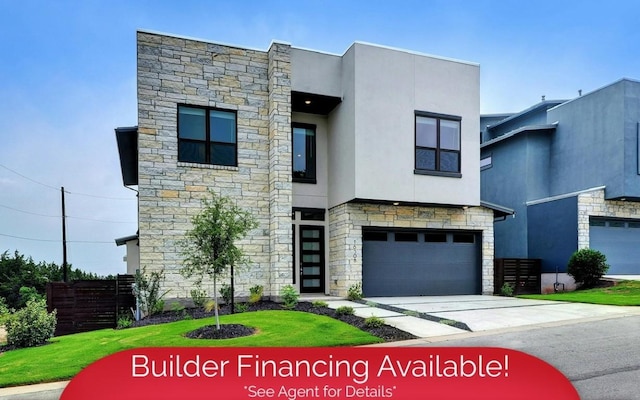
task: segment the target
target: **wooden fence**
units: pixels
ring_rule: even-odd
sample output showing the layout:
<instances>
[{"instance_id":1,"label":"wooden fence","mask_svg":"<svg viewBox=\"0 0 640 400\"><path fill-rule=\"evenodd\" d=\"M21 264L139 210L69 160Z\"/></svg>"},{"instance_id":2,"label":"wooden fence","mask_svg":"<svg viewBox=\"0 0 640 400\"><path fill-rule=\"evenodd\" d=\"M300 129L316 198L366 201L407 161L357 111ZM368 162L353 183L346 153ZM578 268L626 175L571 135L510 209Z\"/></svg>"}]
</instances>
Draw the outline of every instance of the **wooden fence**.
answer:
<instances>
[{"instance_id":1,"label":"wooden fence","mask_svg":"<svg viewBox=\"0 0 640 400\"><path fill-rule=\"evenodd\" d=\"M89 280L75 281L70 283L56 282L47 284L47 305L50 312L55 309L57 310L57 323L55 335L57 336L100 329L117 327L118 315L125 313L131 315L130 308L135 306L135 298L132 292L132 285L135 278L131 275L118 275L116 280Z\"/></svg>"},{"instance_id":2,"label":"wooden fence","mask_svg":"<svg viewBox=\"0 0 640 400\"><path fill-rule=\"evenodd\" d=\"M514 294L538 294L541 290L541 259L536 259L503 258L494 260L494 294L501 294L501 289L505 283L509 283L514 290Z\"/></svg>"}]
</instances>

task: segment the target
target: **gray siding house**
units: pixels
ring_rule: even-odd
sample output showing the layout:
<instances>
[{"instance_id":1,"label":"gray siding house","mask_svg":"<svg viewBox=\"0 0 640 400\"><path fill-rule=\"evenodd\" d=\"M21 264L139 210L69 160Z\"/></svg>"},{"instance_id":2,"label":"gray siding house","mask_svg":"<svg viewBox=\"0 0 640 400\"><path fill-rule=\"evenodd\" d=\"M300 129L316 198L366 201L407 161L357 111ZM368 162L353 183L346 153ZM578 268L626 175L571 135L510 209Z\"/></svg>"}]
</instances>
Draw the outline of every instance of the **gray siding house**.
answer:
<instances>
[{"instance_id":1,"label":"gray siding house","mask_svg":"<svg viewBox=\"0 0 640 400\"><path fill-rule=\"evenodd\" d=\"M609 275L640 274L640 143L639 139L640 107L640 82L623 79L598 90L568 101L543 101L520 113L509 115L493 115L481 116L481 166L482 198L513 208L516 212L516 218L510 218L495 227L496 257L541 258L543 271L542 292L552 291L558 270L559 281L571 286L573 282L566 274L566 265L572 253L581 248L593 248L603 252L611 265Z\"/></svg>"},{"instance_id":2,"label":"gray siding house","mask_svg":"<svg viewBox=\"0 0 640 400\"><path fill-rule=\"evenodd\" d=\"M139 266L148 270L164 270L169 297L187 297L194 283L180 276L181 258L178 245L209 189L234 199L240 206L253 212L261 225L241 243L252 264L236 272L235 283L241 297L255 284L264 285L266 296L277 296L283 286L293 284L300 292L344 296L351 285L362 282L365 296L493 293L493 219L508 214L510 210L480 202L479 65L356 42L342 55L328 54L274 41L267 50L250 49L140 30L137 35L138 127L116 129L125 185L137 185L139 193Z\"/></svg>"}]
</instances>

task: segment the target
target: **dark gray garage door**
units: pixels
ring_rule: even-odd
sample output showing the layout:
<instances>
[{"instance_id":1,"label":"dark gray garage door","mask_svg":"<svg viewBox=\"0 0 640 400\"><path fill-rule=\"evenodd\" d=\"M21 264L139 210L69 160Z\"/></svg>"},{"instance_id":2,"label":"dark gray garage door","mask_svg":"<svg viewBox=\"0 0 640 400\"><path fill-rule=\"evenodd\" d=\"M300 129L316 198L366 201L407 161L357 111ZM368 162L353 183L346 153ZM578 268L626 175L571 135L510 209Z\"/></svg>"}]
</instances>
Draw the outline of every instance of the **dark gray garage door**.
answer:
<instances>
[{"instance_id":1,"label":"dark gray garage door","mask_svg":"<svg viewBox=\"0 0 640 400\"><path fill-rule=\"evenodd\" d=\"M478 232L424 231L397 231L363 230L363 294L368 297L379 296L451 295L460 294L479 294L481 290L481 236Z\"/></svg>"},{"instance_id":2,"label":"dark gray garage door","mask_svg":"<svg viewBox=\"0 0 640 400\"><path fill-rule=\"evenodd\" d=\"M603 253L607 258L610 268L607 274L614 275L618 275L631 274L635 275L640 274L640 220L620 220L596 218L592 218L590 222L590 248L595 249Z\"/></svg>"}]
</instances>

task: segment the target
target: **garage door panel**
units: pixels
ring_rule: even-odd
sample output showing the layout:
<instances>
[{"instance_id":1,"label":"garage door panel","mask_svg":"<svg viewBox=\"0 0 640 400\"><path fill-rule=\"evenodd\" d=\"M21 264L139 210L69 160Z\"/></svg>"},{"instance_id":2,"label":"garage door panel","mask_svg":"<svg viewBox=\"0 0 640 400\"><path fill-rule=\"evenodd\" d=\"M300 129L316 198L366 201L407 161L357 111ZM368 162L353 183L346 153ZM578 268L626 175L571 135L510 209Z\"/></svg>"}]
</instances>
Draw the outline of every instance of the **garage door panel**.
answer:
<instances>
[{"instance_id":1,"label":"garage door panel","mask_svg":"<svg viewBox=\"0 0 640 400\"><path fill-rule=\"evenodd\" d=\"M600 251L607 257L607 263L611 266L607 274L613 275L640 274L640 229L632 226L639 221L627 221L621 226L620 221L615 221L611 222L603 220L598 220L598 225L591 224L590 229L590 248Z\"/></svg>"},{"instance_id":2,"label":"garage door panel","mask_svg":"<svg viewBox=\"0 0 640 400\"><path fill-rule=\"evenodd\" d=\"M393 234L389 234L389 241L363 241L363 292L365 296L398 296L429 295L480 294L480 268L479 235L475 234L474 243L453 243L450 231L448 242L424 242L423 233L419 237L420 242L396 242Z\"/></svg>"}]
</instances>

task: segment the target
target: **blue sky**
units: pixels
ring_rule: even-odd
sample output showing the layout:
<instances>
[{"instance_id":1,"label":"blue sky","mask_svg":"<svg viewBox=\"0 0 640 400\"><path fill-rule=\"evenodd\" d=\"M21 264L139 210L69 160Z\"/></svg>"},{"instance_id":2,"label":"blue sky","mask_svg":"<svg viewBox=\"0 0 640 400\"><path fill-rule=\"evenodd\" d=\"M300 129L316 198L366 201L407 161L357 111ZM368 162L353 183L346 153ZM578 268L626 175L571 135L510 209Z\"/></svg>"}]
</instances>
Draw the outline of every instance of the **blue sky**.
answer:
<instances>
[{"instance_id":1,"label":"blue sky","mask_svg":"<svg viewBox=\"0 0 640 400\"><path fill-rule=\"evenodd\" d=\"M114 131L114 127L136 125L136 29L145 29L265 50L272 40L283 40L294 46L341 54L356 40L480 63L481 67L481 112L486 113L515 112L537 103L544 94L547 99L574 98L580 88L584 94L624 77L640 79L640 31L637 25L640 3L629 1L424 1L188 1L18 1L0 0L0 241L0 252L17 250L39 261L62 263L60 187L67 189L66 202L69 261L76 267L102 274L125 272L124 247L116 247L113 239L136 233L136 194L122 186Z\"/></svg>"}]
</instances>

